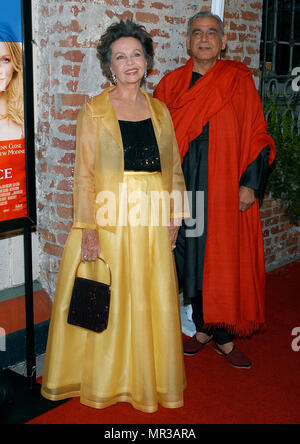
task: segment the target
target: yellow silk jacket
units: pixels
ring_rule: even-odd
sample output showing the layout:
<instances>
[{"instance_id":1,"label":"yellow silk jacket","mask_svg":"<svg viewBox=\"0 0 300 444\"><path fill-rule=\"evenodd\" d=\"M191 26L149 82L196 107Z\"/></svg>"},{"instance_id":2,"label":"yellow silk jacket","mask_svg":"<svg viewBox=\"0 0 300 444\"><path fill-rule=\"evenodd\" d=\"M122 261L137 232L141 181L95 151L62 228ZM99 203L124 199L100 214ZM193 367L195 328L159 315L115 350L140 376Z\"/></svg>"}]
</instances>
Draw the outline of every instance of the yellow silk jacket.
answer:
<instances>
[{"instance_id":1,"label":"yellow silk jacket","mask_svg":"<svg viewBox=\"0 0 300 444\"><path fill-rule=\"evenodd\" d=\"M124 168L124 158L122 138L118 121L114 110L109 98L109 92L115 88L110 87L84 105L78 115L76 145L76 157L74 177L74 228L83 228L94 229L98 227L96 218L97 206L97 196L100 191L111 191L118 197L119 184L123 182ZM162 102L153 98L141 89L147 100L149 107L160 154L162 180L164 189L170 193L175 190L181 192L183 197L185 190L185 185L176 138L171 118L168 109ZM188 216L188 211L175 212L170 217L183 218ZM110 231L115 231L115 227L105 226Z\"/></svg>"}]
</instances>

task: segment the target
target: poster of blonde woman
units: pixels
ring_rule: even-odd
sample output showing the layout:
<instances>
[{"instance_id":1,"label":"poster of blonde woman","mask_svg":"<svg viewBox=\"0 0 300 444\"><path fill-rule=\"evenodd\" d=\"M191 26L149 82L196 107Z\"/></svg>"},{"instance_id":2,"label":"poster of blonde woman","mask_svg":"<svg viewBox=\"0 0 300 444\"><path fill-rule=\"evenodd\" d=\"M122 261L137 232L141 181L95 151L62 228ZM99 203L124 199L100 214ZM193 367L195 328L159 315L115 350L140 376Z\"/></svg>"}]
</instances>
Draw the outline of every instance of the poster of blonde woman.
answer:
<instances>
[{"instance_id":1,"label":"poster of blonde woman","mask_svg":"<svg viewBox=\"0 0 300 444\"><path fill-rule=\"evenodd\" d=\"M20 0L13 0L0 7L0 222L26 217L27 213L26 192L25 142L24 131L23 74L23 60L21 38L21 21L19 21L21 5Z\"/></svg>"}]
</instances>

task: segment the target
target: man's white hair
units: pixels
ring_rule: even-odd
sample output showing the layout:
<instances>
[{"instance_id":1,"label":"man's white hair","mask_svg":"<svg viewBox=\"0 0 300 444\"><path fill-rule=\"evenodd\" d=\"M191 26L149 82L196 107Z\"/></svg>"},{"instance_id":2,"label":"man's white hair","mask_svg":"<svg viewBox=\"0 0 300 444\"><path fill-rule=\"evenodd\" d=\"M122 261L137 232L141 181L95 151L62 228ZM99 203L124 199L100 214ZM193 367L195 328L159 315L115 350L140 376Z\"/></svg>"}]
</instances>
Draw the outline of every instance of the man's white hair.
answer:
<instances>
[{"instance_id":1,"label":"man's white hair","mask_svg":"<svg viewBox=\"0 0 300 444\"><path fill-rule=\"evenodd\" d=\"M191 28L193 23L196 19L202 18L206 18L208 17L213 18L219 23L221 31L222 37L223 37L225 33L224 24L222 20L219 16L208 11L204 11L196 14L188 21L188 28L187 32L190 37Z\"/></svg>"}]
</instances>

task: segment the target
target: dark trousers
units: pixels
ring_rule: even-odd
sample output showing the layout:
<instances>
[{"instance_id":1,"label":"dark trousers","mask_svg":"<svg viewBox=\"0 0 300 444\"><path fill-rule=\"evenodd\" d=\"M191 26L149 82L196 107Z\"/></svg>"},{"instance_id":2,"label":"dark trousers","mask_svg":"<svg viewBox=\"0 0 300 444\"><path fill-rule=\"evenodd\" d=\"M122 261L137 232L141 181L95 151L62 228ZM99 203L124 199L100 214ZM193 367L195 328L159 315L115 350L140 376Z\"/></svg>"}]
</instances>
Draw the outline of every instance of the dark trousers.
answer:
<instances>
[{"instance_id":1,"label":"dark trousers","mask_svg":"<svg viewBox=\"0 0 300 444\"><path fill-rule=\"evenodd\" d=\"M218 328L212 329L207 330L203 329L204 321L203 306L203 302L202 291L198 291L198 296L191 299L191 301L193 312L192 318L196 327L197 332L201 332L213 337L216 343L220 345L223 345L232 341L232 338L225 329Z\"/></svg>"}]
</instances>

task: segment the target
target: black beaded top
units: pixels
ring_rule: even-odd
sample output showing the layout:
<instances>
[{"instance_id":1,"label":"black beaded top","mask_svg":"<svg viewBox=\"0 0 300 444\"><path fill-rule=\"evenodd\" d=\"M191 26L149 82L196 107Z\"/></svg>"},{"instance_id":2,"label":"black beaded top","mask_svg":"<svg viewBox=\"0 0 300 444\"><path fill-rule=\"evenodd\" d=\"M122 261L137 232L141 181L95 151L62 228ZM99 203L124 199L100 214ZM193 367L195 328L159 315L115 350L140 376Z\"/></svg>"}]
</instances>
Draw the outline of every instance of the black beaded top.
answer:
<instances>
[{"instance_id":1,"label":"black beaded top","mask_svg":"<svg viewBox=\"0 0 300 444\"><path fill-rule=\"evenodd\" d=\"M154 130L151 118L139 122L124 121L119 121L123 141L124 153L124 170L155 172L161 171L160 155Z\"/></svg>"}]
</instances>

